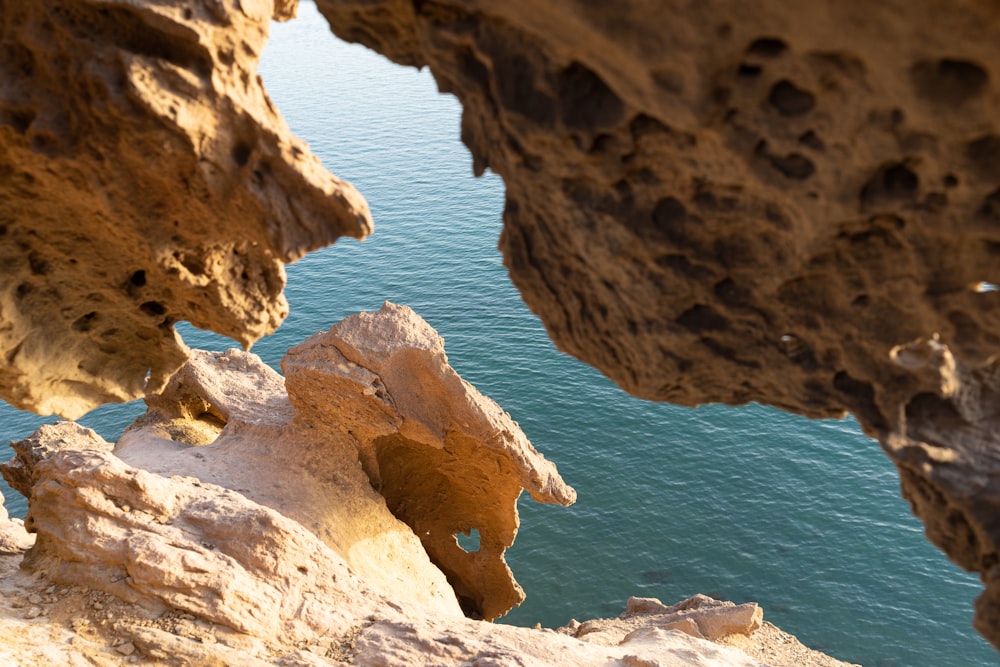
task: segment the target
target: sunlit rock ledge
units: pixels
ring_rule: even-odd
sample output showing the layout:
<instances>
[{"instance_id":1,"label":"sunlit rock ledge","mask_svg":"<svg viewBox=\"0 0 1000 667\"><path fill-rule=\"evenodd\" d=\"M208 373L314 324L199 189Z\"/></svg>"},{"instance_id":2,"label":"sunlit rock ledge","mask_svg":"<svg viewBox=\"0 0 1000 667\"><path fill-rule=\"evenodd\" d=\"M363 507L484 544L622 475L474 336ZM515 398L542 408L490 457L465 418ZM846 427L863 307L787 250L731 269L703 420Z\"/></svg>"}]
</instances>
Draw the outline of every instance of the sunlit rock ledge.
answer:
<instances>
[{"instance_id":1,"label":"sunlit rock ledge","mask_svg":"<svg viewBox=\"0 0 1000 667\"><path fill-rule=\"evenodd\" d=\"M3 520L3 548L14 558L36 538L23 559L23 571L4 580L5 605L0 605L0 655L19 660L45 655L51 664L73 664L74 656L181 664L262 664L454 664L488 658L565 665L759 665L752 655L783 665L763 647L777 630L762 629L762 610L754 604L732 605L700 596L673 607L648 599L632 599L621 620L573 622L559 632L488 624L525 598L502 557L518 529L516 500L524 489L538 502L570 504L576 494L530 443L507 413L459 377L448 364L441 337L410 308L386 303L379 312L356 314L291 349L282 361L284 378L252 354L233 349L223 353L196 351L159 394L147 397L148 410L113 445L75 422L57 422L14 444L16 457L0 469L10 485L30 499L25 524ZM16 646L44 630L61 639L41 647ZM456 536L477 531L478 549L462 549ZM792 643L821 664L841 664Z\"/></svg>"}]
</instances>

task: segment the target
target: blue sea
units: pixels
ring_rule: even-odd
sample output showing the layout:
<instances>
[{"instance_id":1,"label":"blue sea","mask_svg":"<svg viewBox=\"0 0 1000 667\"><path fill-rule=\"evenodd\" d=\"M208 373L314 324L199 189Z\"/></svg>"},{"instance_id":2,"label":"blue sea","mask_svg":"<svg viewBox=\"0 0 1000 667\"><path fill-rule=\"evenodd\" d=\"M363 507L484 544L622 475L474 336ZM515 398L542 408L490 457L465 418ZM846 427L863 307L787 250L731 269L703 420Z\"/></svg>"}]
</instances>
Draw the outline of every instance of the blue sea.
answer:
<instances>
[{"instance_id":1,"label":"blue sea","mask_svg":"<svg viewBox=\"0 0 1000 667\"><path fill-rule=\"evenodd\" d=\"M670 603L699 592L725 599L760 602L767 619L834 657L873 667L962 667L1000 664L997 653L971 629L972 601L981 589L977 577L963 573L923 538L921 526L899 495L897 474L876 443L861 435L855 421L811 421L761 406L684 408L650 403L627 396L595 370L557 351L509 281L496 246L501 224L503 182L493 174L473 179L470 156L459 140L459 106L453 97L438 94L430 73L396 66L363 48L337 42L311 3L303 2L298 20L275 26L261 69L268 91L293 128L335 174L354 183L370 200L377 232L364 243L346 239L288 268L291 315L277 333L259 342L253 349L275 368L287 347L357 311L377 309L385 299L412 306L442 334L452 366L514 416L536 447L555 463L580 497L571 508L541 506L522 498L520 532L507 560L529 597L500 622L557 627L571 620L618 615L630 595L653 596ZM80 420L112 441L144 409L140 403L103 407ZM0 439L20 439L50 420L0 406ZM193 346L215 349L232 347L232 341L182 325L182 335ZM3 487L9 510L23 517L25 499Z\"/></svg>"}]
</instances>

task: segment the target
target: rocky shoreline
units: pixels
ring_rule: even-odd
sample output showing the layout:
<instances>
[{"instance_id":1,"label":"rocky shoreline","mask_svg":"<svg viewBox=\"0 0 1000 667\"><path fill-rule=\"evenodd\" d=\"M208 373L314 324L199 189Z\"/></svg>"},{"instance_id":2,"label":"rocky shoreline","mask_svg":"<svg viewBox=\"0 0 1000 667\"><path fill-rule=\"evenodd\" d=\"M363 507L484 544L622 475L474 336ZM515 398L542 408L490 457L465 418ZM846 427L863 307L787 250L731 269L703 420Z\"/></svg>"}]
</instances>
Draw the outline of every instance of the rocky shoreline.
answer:
<instances>
[{"instance_id":1,"label":"rocky shoreline","mask_svg":"<svg viewBox=\"0 0 1000 667\"><path fill-rule=\"evenodd\" d=\"M502 557L518 528L516 500L523 489L540 502L572 503L576 496L501 408L460 378L448 365L441 338L410 308L387 303L378 312L357 314L291 349L282 362L284 378L249 353L234 349L223 353L195 352L160 394L147 397L148 410L113 445L75 422L58 422L13 445L16 457L0 469L10 485L30 499L25 523L4 522L5 568L0 654L22 664L43 658L51 664L73 664L77 657L107 663L331 665L504 664L613 665L786 665L763 646L779 631L763 624L763 611L754 603L735 605L698 596L671 607L652 599L632 598L620 619L574 621L558 631L521 628L482 621L500 616L525 598ZM817 664L839 664L778 634ZM479 549L466 551L456 536L477 530ZM51 636L43 648L25 640L41 633Z\"/></svg>"}]
</instances>

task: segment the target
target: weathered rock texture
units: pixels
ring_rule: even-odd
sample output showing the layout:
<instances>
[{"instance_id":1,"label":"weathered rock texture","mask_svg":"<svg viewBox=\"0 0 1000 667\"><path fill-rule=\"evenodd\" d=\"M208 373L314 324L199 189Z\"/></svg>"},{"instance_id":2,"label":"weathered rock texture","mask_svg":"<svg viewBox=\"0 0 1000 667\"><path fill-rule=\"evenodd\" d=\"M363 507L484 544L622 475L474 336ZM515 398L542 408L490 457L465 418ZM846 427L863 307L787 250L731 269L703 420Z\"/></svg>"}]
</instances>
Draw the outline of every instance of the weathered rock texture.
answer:
<instances>
[{"instance_id":1,"label":"weathered rock texture","mask_svg":"<svg viewBox=\"0 0 1000 667\"><path fill-rule=\"evenodd\" d=\"M289 398L300 414L318 424L349 434L359 442L361 464L392 512L415 530L431 558L446 574L467 611L490 619L501 615L525 599L502 558L518 531L516 502L523 488L538 502L569 505L577 496L560 478L554 465L539 455L509 415L465 381L448 365L442 338L409 308L386 303L378 313L360 313L290 349L282 362ZM479 548L468 552L455 539L459 533L468 535L475 530L479 536Z\"/></svg>"},{"instance_id":2,"label":"weathered rock texture","mask_svg":"<svg viewBox=\"0 0 1000 667\"><path fill-rule=\"evenodd\" d=\"M316 0L337 36L368 45L401 64L430 67L441 90L454 93L463 103L462 135L479 173L488 166L504 178L507 196L501 245L512 279L560 348L599 368L631 394L680 404L761 402L812 417L857 416L866 432L878 438L901 470L904 494L927 525L929 537L963 567L981 573L989 588L977 605L977 627L1000 647L1000 530L996 431L989 420L997 406L994 390L973 393L972 410L954 410L954 399L889 357L894 347L937 334L960 365L976 370L1000 351L1000 120L1000 8L991 0L907 2L743 2L719 0L687 4L634 0L629 2L440 0Z\"/></svg>"},{"instance_id":3,"label":"weathered rock texture","mask_svg":"<svg viewBox=\"0 0 1000 667\"><path fill-rule=\"evenodd\" d=\"M621 621L600 622L602 633L578 623L576 633L505 626L465 618L500 616L524 597L502 558L518 527L516 499L524 488L538 501L569 504L576 496L505 412L465 382L448 365L441 338L409 308L386 303L379 312L354 315L291 350L283 361L286 381L254 355L234 349L221 354L197 351L113 447L87 428L60 421L13 445L17 456L0 470L30 500L27 521L0 528L19 536L16 553L30 544L25 528L38 535L19 575L4 570L9 563L0 554L0 658L23 664L75 665L85 658L99 665L141 660L178 665L343 665L542 664L550 665L755 667L770 663L767 633L756 639L763 613L755 604L735 605L700 596L670 608L653 599L632 599ZM478 529L481 547L472 553L459 547L455 533Z\"/></svg>"},{"instance_id":4,"label":"weathered rock texture","mask_svg":"<svg viewBox=\"0 0 1000 667\"><path fill-rule=\"evenodd\" d=\"M344 235L362 238L372 230L366 203L351 186L331 176L301 141L294 138L266 95L255 70L272 19L291 19L297 4L294 0L189 1L69 0L1 0L0 5L0 397L18 407L73 418L105 402L130 400L159 390L186 358L186 349L172 327L179 319L230 336L246 346L276 328L286 316L284 264Z\"/></svg>"},{"instance_id":5,"label":"weathered rock texture","mask_svg":"<svg viewBox=\"0 0 1000 667\"><path fill-rule=\"evenodd\" d=\"M117 596L78 585L53 584L49 579L17 570L18 557L0 556L0 659L6 664L43 664L58 667L86 664L109 665L133 663L187 666L218 665L309 667L356 665L364 667L467 665L543 665L558 667L852 667L809 649L768 623L749 635L732 634L714 643L662 627L662 614L624 615L622 620L586 621L578 626L629 623L633 632L605 645L568 636L566 631L521 628L470 620L398 614L389 606L349 628L334 624L324 633L301 635L299 641L268 641L249 633L237 633L226 625L173 608L163 614ZM726 610L722 603L712 600L711 605ZM725 644L738 643L739 650Z\"/></svg>"},{"instance_id":6,"label":"weathered rock texture","mask_svg":"<svg viewBox=\"0 0 1000 667\"><path fill-rule=\"evenodd\" d=\"M27 526L40 534L34 560L53 560L44 568L60 581L82 583L124 596L128 589L240 630L295 636L293 622L329 623L320 613L306 613L307 621L297 621L287 599L335 597L316 581L359 578L381 601L447 618L470 614L492 620L525 599L503 558L518 528L516 500L524 488L539 502L570 504L576 496L504 411L465 382L448 366L441 337L409 308L386 303L379 312L355 315L293 349L283 362L286 381L252 354L233 349L225 353L195 352L162 393L148 398L149 410L121 437L114 451L90 431L67 421L45 428L16 446L16 462L2 469L7 480L31 498ZM231 576L212 575L189 591L174 580L180 571L218 573L231 561ZM474 530L481 536L479 550L468 552L459 546L455 534ZM259 587L254 581L285 579L297 592ZM53 454L65 448L88 451L68 458ZM301 535L282 522L284 517L309 530ZM257 503L282 515L262 513L245 503ZM303 556L314 551L325 560L307 563ZM357 589L339 592L344 607ZM376 607L361 605L355 615L359 618ZM176 547L183 540L198 542L202 547ZM170 482L154 474L193 478ZM272 535L253 538L257 525ZM78 493L90 483L101 493Z\"/></svg>"},{"instance_id":7,"label":"weathered rock texture","mask_svg":"<svg viewBox=\"0 0 1000 667\"><path fill-rule=\"evenodd\" d=\"M853 413L900 467L905 495L928 526L928 535L963 567L981 572L988 589L977 604L977 627L1000 647L1000 523L992 357L1000 351L997 259L1000 255L999 7L991 0L756 2L714 0L684 5L646 0L606 3L577 0L316 0L337 35L369 45L400 63L430 67L442 90L456 93L465 108L461 130L479 172L490 166L508 188L501 245L513 280L561 348L598 367L633 394L683 404L759 401L816 418ZM296 0L0 0L0 398L37 411L76 415L97 404L159 391L187 354L171 325L182 318L250 344L284 317L282 264L343 234L362 237L372 226L356 192L330 176L286 130L253 72L270 17L289 18ZM361 447L362 463L378 484L405 478L407 471L387 461L400 451L447 468L465 436L441 440L436 420L416 427L401 419L398 432ZM928 363L894 362L890 350L939 335ZM481 519L441 516L433 530L464 530ZM480 576L456 564L450 574L459 589ZM490 534L485 550L501 549L510 526ZM188 435L208 437L217 424L208 418ZM387 490L397 514L407 513Z\"/></svg>"},{"instance_id":8,"label":"weathered rock texture","mask_svg":"<svg viewBox=\"0 0 1000 667\"><path fill-rule=\"evenodd\" d=\"M557 631L580 639L585 642L607 646L619 646L645 639L654 641L667 630L738 647L751 656L772 667L838 667L845 664L817 651L805 647L794 637L763 621L763 610L755 603L735 604L731 602L716 600L704 595L697 595L669 607L655 598L629 598L625 611L617 619L591 619L581 623L575 620Z\"/></svg>"}]
</instances>

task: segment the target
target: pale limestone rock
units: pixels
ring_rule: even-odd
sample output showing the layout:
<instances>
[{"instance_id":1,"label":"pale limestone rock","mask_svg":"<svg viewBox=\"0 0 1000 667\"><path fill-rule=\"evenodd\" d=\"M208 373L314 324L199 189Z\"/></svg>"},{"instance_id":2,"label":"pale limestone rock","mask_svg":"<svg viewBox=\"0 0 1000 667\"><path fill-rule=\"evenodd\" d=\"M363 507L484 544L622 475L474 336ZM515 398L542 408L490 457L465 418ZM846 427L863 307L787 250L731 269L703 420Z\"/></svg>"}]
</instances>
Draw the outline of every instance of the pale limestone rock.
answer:
<instances>
[{"instance_id":1,"label":"pale limestone rock","mask_svg":"<svg viewBox=\"0 0 1000 667\"><path fill-rule=\"evenodd\" d=\"M287 315L284 264L345 235L362 238L373 230L366 202L351 186L330 175L288 128L268 98L256 71L271 20L294 17L297 0L222 2L218 0L5 0L0 18L0 170L0 397L18 407L75 417L102 403L140 398L147 388L156 392L185 360L187 350L171 325L181 319L228 336L246 345L273 331Z\"/></svg>"},{"instance_id":2,"label":"pale limestone rock","mask_svg":"<svg viewBox=\"0 0 1000 667\"><path fill-rule=\"evenodd\" d=\"M517 528L516 500L524 488L537 501L567 505L575 501L575 492L562 481L554 465L540 456L508 414L466 382L448 365L442 338L410 308L387 303L377 312L350 316L327 332L315 335L290 350L282 362L289 398L302 416L349 434L359 442L362 464L393 513L413 527L432 559L446 574L467 611L492 619L520 603L524 596L503 560L504 551L513 541ZM474 530L480 535L479 550L466 553L454 536Z\"/></svg>"},{"instance_id":3,"label":"pale limestone rock","mask_svg":"<svg viewBox=\"0 0 1000 667\"><path fill-rule=\"evenodd\" d=\"M424 619L420 622L380 620L365 628L354 641L355 649L351 664L367 667L380 667L476 664L481 666L540 665L591 667L765 667L764 663L752 659L744 652L690 637L682 633L657 629L620 646L602 646L583 642L549 630L537 630L463 620L448 624L432 619Z\"/></svg>"},{"instance_id":4,"label":"pale limestone rock","mask_svg":"<svg viewBox=\"0 0 1000 667\"><path fill-rule=\"evenodd\" d=\"M221 354L193 350L190 360L173 378L163 393L148 399L150 410L123 434L116 447L116 454L131 465L166 475L184 474L237 491L255 502L272 508L309 529L373 588L402 607L425 606L444 617L461 615L455 596L444 575L432 563L410 527L392 515L359 464L356 441L339 430L320 430L297 418L285 392L281 376L254 355L233 349Z\"/></svg>"},{"instance_id":5,"label":"pale limestone rock","mask_svg":"<svg viewBox=\"0 0 1000 667\"><path fill-rule=\"evenodd\" d=\"M57 451L85 449L103 451L111 451L114 447L94 431L74 422L60 421L53 424L43 425L29 437L19 441L12 441L10 445L16 456L5 464L0 464L0 472L9 486L26 497L30 497L31 489L37 481L35 465Z\"/></svg>"},{"instance_id":6,"label":"pale limestone rock","mask_svg":"<svg viewBox=\"0 0 1000 667\"><path fill-rule=\"evenodd\" d=\"M26 531L22 520L10 517L4 505L4 497L0 493L0 555L18 554L29 548L34 544L35 538Z\"/></svg>"},{"instance_id":7,"label":"pale limestone rock","mask_svg":"<svg viewBox=\"0 0 1000 667\"><path fill-rule=\"evenodd\" d=\"M353 316L291 350L283 363L287 381L253 355L236 350L221 353L195 352L162 393L148 397L149 411L119 439L114 453L132 466L164 475L186 475L233 490L306 526L376 591L403 608L424 607L445 617L460 615L459 601L466 612L492 619L519 603L524 595L502 558L515 536L518 523L516 501L524 488L538 501L569 504L576 493L561 480L554 466L536 451L510 416L464 381L448 365L440 337L409 308L386 303L380 311ZM473 530L480 534L480 549L470 553L460 547L454 535ZM133 548L146 549L145 543L136 537Z\"/></svg>"},{"instance_id":8,"label":"pale limestone rock","mask_svg":"<svg viewBox=\"0 0 1000 667\"><path fill-rule=\"evenodd\" d=\"M672 605L665 605L659 599L633 597L628 600L625 612L616 619L593 619L580 623L571 623L558 631L588 643L606 646L638 646L660 642L664 637L679 633L698 639L736 647L765 664L775 667L841 667L847 664L804 646L794 637L763 621L763 610L755 603L736 604L699 594Z\"/></svg>"},{"instance_id":9,"label":"pale limestone rock","mask_svg":"<svg viewBox=\"0 0 1000 667\"><path fill-rule=\"evenodd\" d=\"M230 490L185 477L167 478L131 467L110 453L93 451L59 452L37 465L39 480L32 493L30 516L39 539L30 556L32 566L59 583L84 585L115 594L126 600L150 600L265 639L294 641L339 627L348 627L386 602L353 573L346 562L301 525Z\"/></svg>"},{"instance_id":10,"label":"pale limestone rock","mask_svg":"<svg viewBox=\"0 0 1000 667\"><path fill-rule=\"evenodd\" d=\"M754 602L737 605L727 601L720 601L702 594L698 594L671 606L664 605L659 599L633 597L628 600L623 619L652 614L661 616L664 624L683 623L684 628L691 628L685 621L693 621L699 634L710 640L715 641L730 635L737 634L749 636L761 627L763 620L763 611Z\"/></svg>"}]
</instances>

